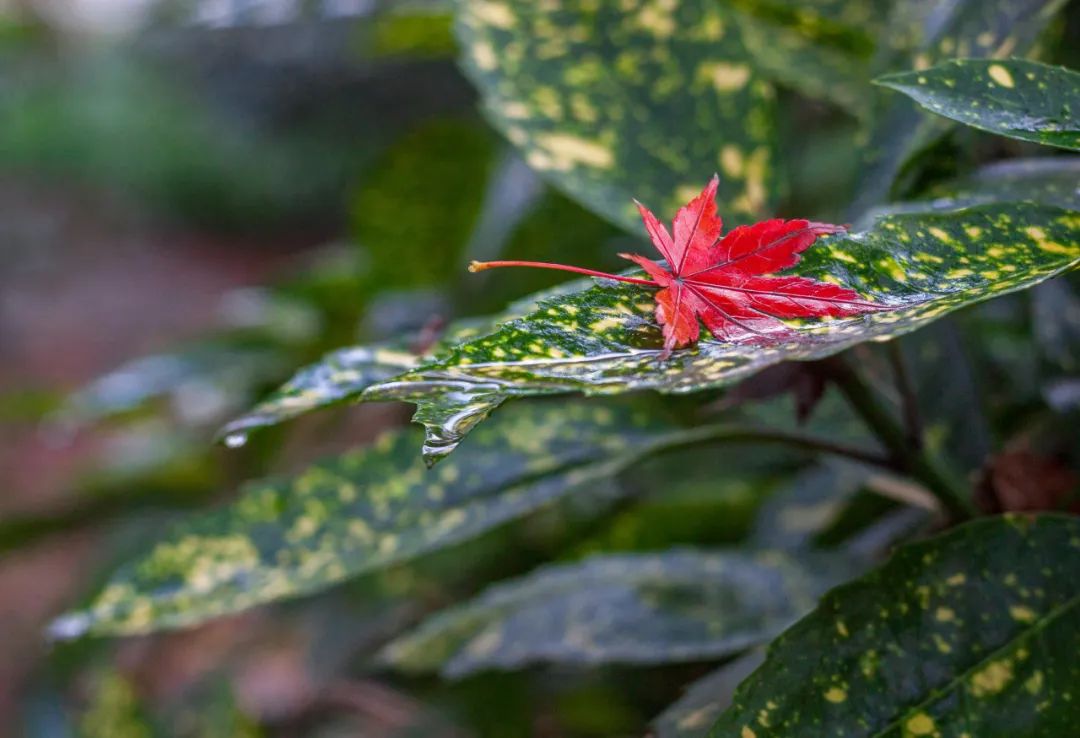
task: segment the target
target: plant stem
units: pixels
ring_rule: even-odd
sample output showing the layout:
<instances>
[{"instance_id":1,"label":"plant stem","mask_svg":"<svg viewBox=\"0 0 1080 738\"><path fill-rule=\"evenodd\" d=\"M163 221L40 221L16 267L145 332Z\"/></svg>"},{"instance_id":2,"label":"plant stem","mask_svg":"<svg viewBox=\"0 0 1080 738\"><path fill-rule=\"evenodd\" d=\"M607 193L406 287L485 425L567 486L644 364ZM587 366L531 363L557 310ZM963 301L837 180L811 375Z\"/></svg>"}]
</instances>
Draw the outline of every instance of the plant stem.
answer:
<instances>
[{"instance_id":1,"label":"plant stem","mask_svg":"<svg viewBox=\"0 0 1080 738\"><path fill-rule=\"evenodd\" d=\"M958 521L977 516L977 511L965 493L964 486L959 482L926 450L912 447L903 428L880 402L871 387L841 358L833 357L823 362L824 368L854 409L890 452L899 467L925 486L935 495L951 518Z\"/></svg>"},{"instance_id":2,"label":"plant stem","mask_svg":"<svg viewBox=\"0 0 1080 738\"><path fill-rule=\"evenodd\" d=\"M522 261L472 261L468 267L470 272L478 272L493 268L518 267L541 268L569 272L651 287L660 287L655 281L617 275L584 268L544 262Z\"/></svg>"},{"instance_id":3,"label":"plant stem","mask_svg":"<svg viewBox=\"0 0 1080 738\"><path fill-rule=\"evenodd\" d=\"M712 442L749 443L775 443L791 446L805 450L827 453L848 458L894 471L900 471L894 460L873 451L849 446L826 439L785 431L729 425L706 425L687 431L672 438L661 441L649 451L655 451Z\"/></svg>"}]
</instances>

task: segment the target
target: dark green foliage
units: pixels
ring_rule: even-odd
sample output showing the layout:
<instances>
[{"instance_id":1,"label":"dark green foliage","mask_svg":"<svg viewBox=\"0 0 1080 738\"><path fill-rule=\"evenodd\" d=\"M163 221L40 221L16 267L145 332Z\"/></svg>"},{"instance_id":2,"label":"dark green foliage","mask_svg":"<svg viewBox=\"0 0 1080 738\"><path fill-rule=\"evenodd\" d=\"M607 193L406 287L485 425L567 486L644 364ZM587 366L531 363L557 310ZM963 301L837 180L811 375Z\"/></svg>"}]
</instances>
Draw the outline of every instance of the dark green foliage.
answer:
<instances>
[{"instance_id":1,"label":"dark green foliage","mask_svg":"<svg viewBox=\"0 0 1080 738\"><path fill-rule=\"evenodd\" d=\"M715 738L782 738L814 732L832 735L901 738L924 736L1026 736L1046 738L1068 735L1080 717L1080 708L1071 692L1080 681L1078 613L1080 601L1080 520L1044 515L1038 519L999 518L970 523L940 537L902 549L882 568L825 596L817 609L773 642L765 662L736 692L733 706L723 714L709 735Z\"/></svg>"},{"instance_id":2,"label":"dark green foliage","mask_svg":"<svg viewBox=\"0 0 1080 738\"><path fill-rule=\"evenodd\" d=\"M1001 60L964 59L949 62L924 70L883 76L875 82L906 94L931 112L979 129L1022 140L1080 151L1080 74L1065 69L1022 60Z\"/></svg>"},{"instance_id":3,"label":"dark green foliage","mask_svg":"<svg viewBox=\"0 0 1080 738\"><path fill-rule=\"evenodd\" d=\"M521 667L535 661L563 663L654 663L700 660L724 656L766 640L809 607L823 590L853 573L856 567L841 555L805 555L796 560L777 551L737 552L675 550L660 554L629 554L592 557L581 562L545 568L518 580L500 584L467 603L436 615L414 632L392 643L383 655L388 662L408 670L440 670L449 677L459 677L480 669Z\"/></svg>"},{"instance_id":4,"label":"dark green foliage","mask_svg":"<svg viewBox=\"0 0 1080 738\"><path fill-rule=\"evenodd\" d=\"M907 333L959 308L1038 283L1080 262L1080 217L1066 210L1023 204L1000 204L940 214L888 216L864 232L821 239L805 255L796 272L802 276L846 285L887 309L845 319L815 318L792 323L795 335L770 341L738 343L702 340L696 347L676 352L668 361L661 360L660 330L655 325L651 292L635 285L600 285L542 302L536 311L506 323L489 335L461 343L440 358L365 391L364 399L406 399L418 403L415 419L428 429L424 453L433 460L450 452L463 436L507 398L568 392L618 393L647 388L679 394L727 385L782 360L822 358L868 340Z\"/></svg>"}]
</instances>

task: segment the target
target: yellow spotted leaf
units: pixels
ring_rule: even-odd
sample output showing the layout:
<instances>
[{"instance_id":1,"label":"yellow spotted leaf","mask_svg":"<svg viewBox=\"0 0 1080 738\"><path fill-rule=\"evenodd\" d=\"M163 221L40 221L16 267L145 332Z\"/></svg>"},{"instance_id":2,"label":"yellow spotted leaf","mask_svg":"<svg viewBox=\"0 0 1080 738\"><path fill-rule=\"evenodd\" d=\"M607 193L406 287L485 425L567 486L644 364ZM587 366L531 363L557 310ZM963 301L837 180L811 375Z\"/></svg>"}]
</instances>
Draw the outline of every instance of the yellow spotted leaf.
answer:
<instances>
[{"instance_id":1,"label":"yellow spotted leaf","mask_svg":"<svg viewBox=\"0 0 1080 738\"><path fill-rule=\"evenodd\" d=\"M670 393L683 393L724 386L781 361L821 359L862 342L905 334L963 307L1035 284L1080 265L1080 214L1055 207L1021 203L999 203L948 212L891 215L878 220L865 231L821 237L791 274L842 285L887 309L845 318L809 318L788 320L791 331L776 339L736 341L704 337L693 347L676 351L665 360L651 290L641 286L607 282L540 302L535 310L481 337L462 342L438 358L400 376L368 388L362 397L373 400L405 399L417 403L416 420L427 428L424 453L433 461L448 453L472 428L508 398L572 392L611 394L647 389Z\"/></svg>"},{"instance_id":2,"label":"yellow spotted leaf","mask_svg":"<svg viewBox=\"0 0 1080 738\"><path fill-rule=\"evenodd\" d=\"M712 726L709 738L791 738L814 735L907 738L943 736L981 738L1053 738L1074 734L1080 712L1075 692L1080 676L1080 520L1073 516L985 518L900 550L882 567L827 594L814 611L771 643L764 664L738 687L731 705Z\"/></svg>"}]
</instances>

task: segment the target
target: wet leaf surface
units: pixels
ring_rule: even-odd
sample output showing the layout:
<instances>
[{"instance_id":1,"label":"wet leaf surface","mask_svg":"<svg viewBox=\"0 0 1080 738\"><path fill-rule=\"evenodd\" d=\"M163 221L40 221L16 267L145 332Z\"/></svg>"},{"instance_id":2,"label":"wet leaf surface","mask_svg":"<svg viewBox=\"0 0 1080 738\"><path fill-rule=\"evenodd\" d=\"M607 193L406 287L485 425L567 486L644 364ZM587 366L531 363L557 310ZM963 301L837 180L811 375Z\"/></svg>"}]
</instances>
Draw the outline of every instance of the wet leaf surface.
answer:
<instances>
[{"instance_id":1,"label":"wet leaf surface","mask_svg":"<svg viewBox=\"0 0 1080 738\"><path fill-rule=\"evenodd\" d=\"M128 634L191 624L270 601L320 590L355 575L460 542L577 491L591 495L619 493L612 476L649 453L702 440L702 428L684 430L650 412L617 403L521 404L476 433L453 460L429 471L415 451L420 439L415 431L389 433L372 445L313 466L295 477L260 480L245 485L234 503L170 529L153 548L118 572L84 611L58 619L50 630L55 637L75 637L86 632Z\"/></svg>"},{"instance_id":2,"label":"wet leaf surface","mask_svg":"<svg viewBox=\"0 0 1080 738\"><path fill-rule=\"evenodd\" d=\"M420 359L399 342L381 345L348 347L331 352L317 362L298 371L288 382L258 403L254 408L225 425L217 434L229 445L241 445L250 433L256 429L280 423L310 411L332 406L356 397L367 387L414 367Z\"/></svg>"},{"instance_id":3,"label":"wet leaf surface","mask_svg":"<svg viewBox=\"0 0 1080 738\"><path fill-rule=\"evenodd\" d=\"M876 82L905 94L933 113L985 131L1022 140L1076 150L1080 150L1080 74L1066 69L1023 60L1002 60L965 59L951 61L928 69L884 76Z\"/></svg>"},{"instance_id":4,"label":"wet leaf surface","mask_svg":"<svg viewBox=\"0 0 1080 738\"><path fill-rule=\"evenodd\" d=\"M1027 53L1062 3L1058 0L960 0L946 5L937 3L896 3L886 40L894 46L893 54L881 56L880 71L929 67L939 60L957 57L1003 58ZM851 211L855 218L888 199L897 175L912 156L936 140L948 130L948 121L925 116L912 101L883 94L877 101L870 140L865 152L865 166Z\"/></svg>"},{"instance_id":5,"label":"wet leaf surface","mask_svg":"<svg viewBox=\"0 0 1080 738\"><path fill-rule=\"evenodd\" d=\"M819 359L868 340L902 335L962 307L1039 283L1080 263L1080 215L1052 207L1027 204L998 204L939 214L901 215L880 218L869 231L826 237L805 254L796 274L811 279L836 282L889 309L847 318L812 318L788 322L793 331L774 341L725 342L707 339L662 361L661 335L654 321L651 291L634 285L601 284L541 302L535 311L506 323L488 335L459 344L437 360L365 391L364 400L404 399L418 403L414 419L428 429L423 453L434 460L448 453L479 422L508 398L570 392L617 393L646 389L682 393L724 386L781 361Z\"/></svg>"},{"instance_id":6,"label":"wet leaf surface","mask_svg":"<svg viewBox=\"0 0 1080 738\"><path fill-rule=\"evenodd\" d=\"M1016 517L986 519L961 526L939 537L901 549L885 566L826 595L816 610L772 642L764 665L737 690L733 703L708 734L714 738L787 738L809 734L890 738L956 736L1049 738L1071 734L1080 713L1073 691L1080 680L1080 630L1076 626L1080 603L1080 519L1045 515L1036 519Z\"/></svg>"}]
</instances>

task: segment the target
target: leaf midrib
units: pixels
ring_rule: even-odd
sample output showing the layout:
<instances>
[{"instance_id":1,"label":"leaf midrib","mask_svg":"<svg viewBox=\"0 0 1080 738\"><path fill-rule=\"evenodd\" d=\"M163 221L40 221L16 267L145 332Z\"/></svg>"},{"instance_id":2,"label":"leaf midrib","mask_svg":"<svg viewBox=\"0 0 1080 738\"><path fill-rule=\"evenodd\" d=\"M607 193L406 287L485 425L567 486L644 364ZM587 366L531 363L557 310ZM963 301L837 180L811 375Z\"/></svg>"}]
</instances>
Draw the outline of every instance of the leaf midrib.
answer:
<instances>
[{"instance_id":1,"label":"leaf midrib","mask_svg":"<svg viewBox=\"0 0 1080 738\"><path fill-rule=\"evenodd\" d=\"M1042 618L1037 620L1026 629L1022 630L1005 643L965 669L940 688L931 690L929 695L922 701L905 709L901 714L876 732L866 738L884 738L889 732L900 726L902 720L914 711L921 710L943 696L953 691L973 674L1010 651L1020 641L1044 629L1056 619L1080 604L1080 593L1062 604L1052 609Z\"/></svg>"}]
</instances>

